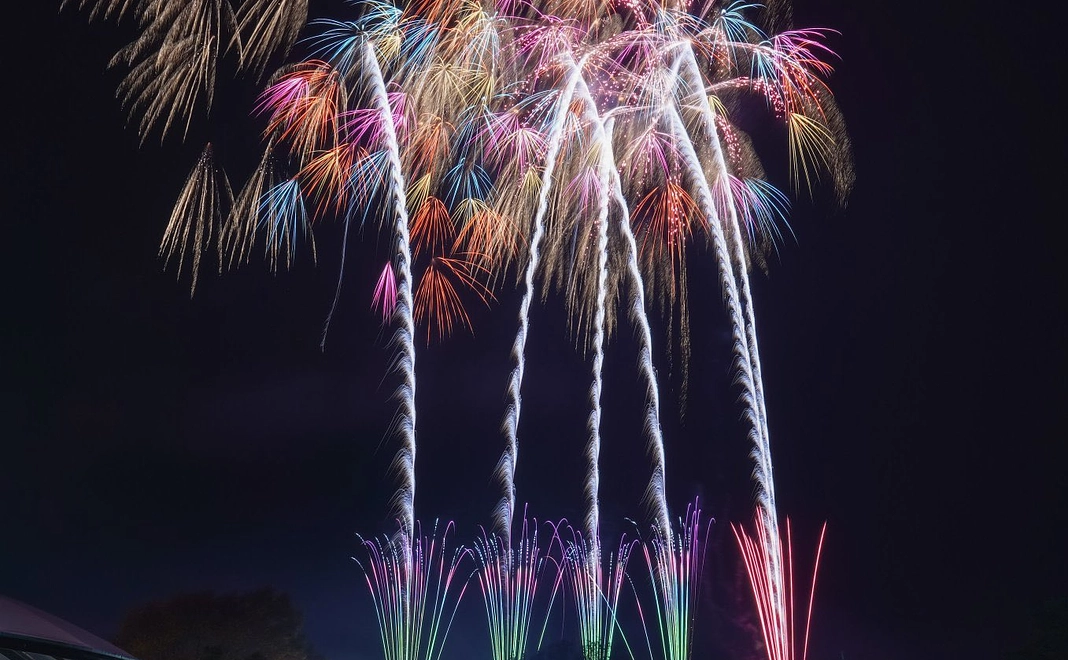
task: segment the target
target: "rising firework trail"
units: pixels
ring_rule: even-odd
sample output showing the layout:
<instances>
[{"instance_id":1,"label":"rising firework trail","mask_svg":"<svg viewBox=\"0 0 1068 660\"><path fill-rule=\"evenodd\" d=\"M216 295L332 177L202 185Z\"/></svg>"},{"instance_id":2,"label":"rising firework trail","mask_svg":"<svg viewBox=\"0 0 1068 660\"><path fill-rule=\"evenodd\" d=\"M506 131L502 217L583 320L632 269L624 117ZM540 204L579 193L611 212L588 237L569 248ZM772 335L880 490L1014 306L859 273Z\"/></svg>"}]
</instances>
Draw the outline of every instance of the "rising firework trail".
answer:
<instances>
[{"instance_id":1,"label":"rising firework trail","mask_svg":"<svg viewBox=\"0 0 1068 660\"><path fill-rule=\"evenodd\" d=\"M742 397L746 405L746 417L750 424L750 437L755 447L753 455L757 463L754 473L759 487L758 496L762 516L774 515L774 488L770 452L761 413L760 396L753 367L753 348L750 344L746 318L739 292L735 265L728 246L720 207L716 204L717 194L710 185L683 120L674 107L667 112L680 153L697 192L697 201L707 219L719 272L719 278L732 327L734 352L738 373L737 378L744 390ZM777 524L769 527L770 538L777 538ZM777 565L772 572L777 575L782 571ZM728 179L724 176L719 180L726 183ZM728 196L728 205L733 206Z\"/></svg>"},{"instance_id":2,"label":"rising firework trail","mask_svg":"<svg viewBox=\"0 0 1068 660\"><path fill-rule=\"evenodd\" d=\"M389 160L391 183L390 189L394 199L395 225L395 247L398 257L398 271L396 315L400 325L395 336L399 350L396 364L401 374L402 382L398 390L400 405L397 422L403 443L394 462L402 481L395 498L402 526L409 538L414 538L415 459L416 455L415 426L415 379L414 322L412 317L411 262L406 194L392 109L373 44L369 42L365 46L365 64L370 75L372 96L379 111Z\"/></svg>"},{"instance_id":3,"label":"rising firework trail","mask_svg":"<svg viewBox=\"0 0 1068 660\"><path fill-rule=\"evenodd\" d=\"M589 424L590 437L587 450L588 467L586 488L587 508L585 536L575 533L564 554L565 563L570 579L586 660L607 660L611 655L618 623L617 614L626 568L633 545L621 540L618 550L607 557L602 556L600 532L599 497L600 476L599 472L601 403L608 268L608 221L610 202L618 203L630 245L634 268L627 273L638 278L632 284L637 294L633 313L640 314L636 324L643 329L643 360L648 359L651 366L651 351L645 352L649 335L640 274L636 267L636 247L631 233L627 201L623 195L611 140L612 118L605 122L600 114L595 100L584 78L580 76L575 92L583 108L583 118L592 126L592 149L597 150L598 212L596 227L597 237L597 290L592 342L594 351L593 367L594 379L590 395L592 407ZM658 526L667 525L667 506L663 483L665 471L662 441L659 436L659 404L655 378L650 365L651 386L647 394L653 401L647 405L651 418L646 423L653 440L653 452L657 459L650 485L651 501L656 503Z\"/></svg>"},{"instance_id":4,"label":"rising firework trail","mask_svg":"<svg viewBox=\"0 0 1068 660\"><path fill-rule=\"evenodd\" d=\"M608 267L608 230L610 170L616 165L606 159L609 155L604 146L606 139L602 126L600 132L595 138L600 152L598 164L598 213L596 222L597 242L597 289L593 331L593 380L590 391L591 411L588 422L589 438L587 447L588 475L585 491L587 502L586 533L589 540L590 563L600 565L600 507L599 503L601 436L603 373ZM584 82L581 86L585 97L590 97ZM590 108L592 114L596 115L596 108ZM593 98L586 98L587 104Z\"/></svg>"},{"instance_id":5,"label":"rising firework trail","mask_svg":"<svg viewBox=\"0 0 1068 660\"><path fill-rule=\"evenodd\" d=\"M779 540L773 469L764 392L748 268L736 206L713 110L710 106L692 44L687 43L682 46L682 63L693 95L698 97L697 103L705 130L709 137L714 169L703 176L701 180L711 180L712 192L720 203L710 221L719 225L719 235L714 237L718 262L726 259L731 268L725 270L738 276L734 281L741 284L740 301L737 283L725 291L734 333L736 354L746 390L747 416L751 422L750 438L753 443L754 475L758 485L757 501L769 541L774 546ZM773 587L782 590L782 569L777 553L769 552L767 556L772 563L769 569L774 578ZM728 257L722 244L723 229L722 214L727 216L727 233L731 240L731 253ZM743 327L738 326L744 317Z\"/></svg>"},{"instance_id":6,"label":"rising firework trail","mask_svg":"<svg viewBox=\"0 0 1068 660\"><path fill-rule=\"evenodd\" d=\"M518 329L512 350L513 367L509 381L508 391L509 403L503 427L506 437L506 448L498 465L497 472L503 491L503 496L495 513L498 532L505 541L510 555L510 535L515 506L515 488L514 479L518 450L518 430L521 408L521 389L525 368L526 343L529 325L529 311L534 295L534 278L538 267L540 243L544 235L544 224L549 205L549 196L557 158L564 138L564 124L570 109L570 104L581 75L581 63L572 66L568 73L565 85L554 105L553 119L548 135L545 162L542 174L538 204L534 217L529 252L523 278L523 294L520 305Z\"/></svg>"},{"instance_id":7,"label":"rising firework trail","mask_svg":"<svg viewBox=\"0 0 1068 660\"><path fill-rule=\"evenodd\" d=\"M654 457L653 473L646 491L646 501L655 508L654 516L658 526L667 533L671 528L666 495L666 465L663 436L660 421L660 394L654 365L651 333L645 300L645 288L638 260L638 249L632 228L628 202L623 192L621 178L617 169L613 167L609 171L612 194L620 209L620 232L624 239L627 273L630 291L629 316L638 331L639 349L638 368L645 382L646 408L644 429L647 436L648 450ZM612 144L614 120L609 118L602 124L601 129L605 135L604 146L606 150L605 158L615 162Z\"/></svg>"}]
</instances>

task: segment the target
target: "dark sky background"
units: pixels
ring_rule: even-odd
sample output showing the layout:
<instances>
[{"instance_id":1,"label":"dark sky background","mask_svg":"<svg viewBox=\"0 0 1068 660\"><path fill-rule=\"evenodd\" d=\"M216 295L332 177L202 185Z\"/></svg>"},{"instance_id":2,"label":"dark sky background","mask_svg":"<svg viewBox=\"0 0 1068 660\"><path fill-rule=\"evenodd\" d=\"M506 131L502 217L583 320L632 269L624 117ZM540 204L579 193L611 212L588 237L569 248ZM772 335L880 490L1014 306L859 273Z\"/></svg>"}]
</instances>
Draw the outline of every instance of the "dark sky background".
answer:
<instances>
[{"instance_id":1,"label":"dark sky background","mask_svg":"<svg viewBox=\"0 0 1068 660\"><path fill-rule=\"evenodd\" d=\"M302 253L293 272L273 276L257 264L217 279L208 270L195 300L156 257L160 235L184 178L206 139L213 140L237 187L256 158L259 122L246 116L254 83L224 84L214 120L194 123L189 142L139 145L113 96L120 74L104 71L124 32L40 0L8 9L5 99L4 294L0 349L0 591L108 637L131 605L181 592L274 586L291 594L305 615L311 640L330 660L379 657L368 597L351 556L359 549L355 535L389 531L391 391L387 337L367 306L382 252L373 233L350 255L341 303L325 353L317 345L338 273L338 228L322 227L318 268ZM887 1L798 0L797 25L834 26L841 62L832 83L851 130L858 180L847 209L837 210L826 194L798 202L790 220L798 237L754 284L780 504L806 549L825 518L829 528L813 633L814 659L992 658L1020 644L1036 611L1068 593L1065 563L1065 277L1059 265L1066 144L1062 109L1055 104L1065 65L1047 6L985 2L906 5ZM497 459L517 296L507 292L492 310L475 312L476 337L462 335L418 352L418 516L452 518L470 542L496 499L489 475ZM709 268L695 267L692 381L685 416L679 415L678 387L664 387L671 506L679 513L697 495L713 525L709 569L711 601L734 589L737 559L726 522L747 519L752 491L736 392L730 389L728 329ZM562 306L552 299L533 313L517 491L538 519L579 518L587 368L566 337ZM609 346L603 506L608 538L628 530L647 478L632 334L626 330ZM482 657L487 648L479 598L472 591L448 646L449 658ZM784 171L779 144L766 160L773 177Z\"/></svg>"}]
</instances>

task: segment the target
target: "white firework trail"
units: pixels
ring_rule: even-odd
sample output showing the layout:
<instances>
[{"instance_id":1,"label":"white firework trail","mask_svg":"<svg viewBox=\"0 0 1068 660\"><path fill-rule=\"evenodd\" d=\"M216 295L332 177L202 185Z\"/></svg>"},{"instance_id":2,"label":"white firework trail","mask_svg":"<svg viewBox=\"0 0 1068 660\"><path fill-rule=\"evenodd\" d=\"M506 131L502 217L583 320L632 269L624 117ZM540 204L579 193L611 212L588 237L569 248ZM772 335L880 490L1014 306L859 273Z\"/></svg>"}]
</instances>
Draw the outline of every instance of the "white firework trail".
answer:
<instances>
[{"instance_id":1,"label":"white firework trail","mask_svg":"<svg viewBox=\"0 0 1068 660\"><path fill-rule=\"evenodd\" d=\"M589 542L589 564L599 575L601 547L599 532L599 460L601 445L601 432L604 349L608 268L608 222L610 199L608 190L611 183L610 172L615 166L611 151L593 99L584 80L579 80L578 93L583 100L587 115L591 117L594 135L593 140L599 151L598 172L599 184L597 225L597 268L598 282L593 329L593 380L590 391L591 411L588 426L590 434L587 450L588 476L585 492L588 505L586 520L586 531Z\"/></svg>"},{"instance_id":2,"label":"white firework trail","mask_svg":"<svg viewBox=\"0 0 1068 660\"><path fill-rule=\"evenodd\" d=\"M612 195L620 209L620 230L625 242L627 262L627 272L631 290L628 316L638 331L639 349L638 365L646 386L646 413L644 429L648 437L648 449L654 459L653 472L645 495L646 501L654 507L657 525L665 536L670 536L671 526L666 494L666 467L664 443L660 419L660 396L653 359L652 340L645 300L644 283L638 261L638 248L631 224L628 202L623 192L621 178L617 169L614 165L610 170ZM604 135L603 147L606 151L605 160L615 163L612 141L614 119L610 117L603 121L598 117L594 123Z\"/></svg>"},{"instance_id":3,"label":"white firework trail","mask_svg":"<svg viewBox=\"0 0 1068 660\"><path fill-rule=\"evenodd\" d=\"M737 283L719 212L716 207L713 193L705 176L691 139L676 108L670 106L666 111L675 139L697 191L697 202L708 220L722 288L732 327L734 350L738 372L737 378L744 388L742 397L746 405L745 415L751 423L750 437L758 448L762 442L762 437L748 344L745 328L744 313L741 307ZM762 475L758 473L757 480L760 487L764 487Z\"/></svg>"},{"instance_id":4,"label":"white firework trail","mask_svg":"<svg viewBox=\"0 0 1068 660\"><path fill-rule=\"evenodd\" d=\"M734 264L737 269L741 286L740 290L745 317L746 335L752 367L754 391L760 432L763 444L760 449L767 477L760 485L766 492L766 504L774 511L774 483L771 472L771 455L769 443L770 439L755 326L755 318L745 250L742 240L743 235L734 199L730 192L729 176L719 135L715 122L715 113L704 92L700 71L691 44L685 44L684 49L685 71L689 78L688 82L699 99L697 107L710 138L710 146L715 168L713 189L724 201L730 226L731 247Z\"/></svg>"},{"instance_id":5,"label":"white firework trail","mask_svg":"<svg viewBox=\"0 0 1068 660\"><path fill-rule=\"evenodd\" d=\"M784 616L779 619L785 621L785 589L781 553L773 550L781 546L776 504L772 459L766 409L749 276L737 210L730 190L729 175L715 121L715 114L709 102L697 61L690 43L682 45L684 70L693 94L699 97L697 106L710 139L710 146L715 169L713 186L724 201L730 226L732 257L741 285L741 304L744 310L745 340L748 351L752 396L750 403L755 409L752 413L755 433L750 434L754 444L752 455L755 462L754 477L758 485L757 503L767 534L769 566L772 578L772 588L776 605L782 610ZM738 312L732 311L732 322L736 317Z\"/></svg>"},{"instance_id":6,"label":"white firework trail","mask_svg":"<svg viewBox=\"0 0 1068 660\"><path fill-rule=\"evenodd\" d=\"M652 432L659 459L654 474L659 476L656 502L658 510L658 525L667 524L667 510L663 487L663 448L659 425L659 398L651 363L650 335L644 307L644 289L637 263L637 247L630 229L629 207L623 193L611 141L612 119L604 120L584 79L580 76L576 91L583 104L584 118L592 127L592 144L598 151L598 174L599 184L597 229L598 283L594 325L594 347L593 382L590 393L592 407L589 425L590 436L587 452L589 469L585 492L588 505L586 521L586 542L580 541L575 564L585 557L585 566L572 566L576 603L582 639L598 646L602 657L607 658L611 653L617 625L616 612L630 547L623 541L617 553L608 557L607 572L602 566L601 543L599 524L599 460L601 441L600 430L608 269L608 225L610 204L619 204L625 236L629 237L630 262L634 267L628 269L634 289L631 317L639 315L643 328L643 355L649 366L650 387L646 394L653 402L648 408L653 419L645 424Z\"/></svg>"},{"instance_id":7,"label":"white firework trail","mask_svg":"<svg viewBox=\"0 0 1068 660\"><path fill-rule=\"evenodd\" d=\"M403 380L397 392L400 403L397 422L401 435L402 445L395 459L394 465L400 476L401 481L394 501L399 510L401 526L408 539L415 538L414 510L416 439L414 322L412 313L411 272L411 259L406 195L398 140L391 107L381 69L372 42L365 44L365 62L371 78L372 96L380 113L389 161L396 217L395 227L396 249L399 256L396 313L400 323L394 338L399 348L396 364Z\"/></svg>"},{"instance_id":8,"label":"white firework trail","mask_svg":"<svg viewBox=\"0 0 1068 660\"><path fill-rule=\"evenodd\" d=\"M529 310L534 294L534 277L538 266L540 244L544 235L544 221L548 210L550 190L557 157L562 145L565 119L581 73L581 64L572 64L565 87L560 93L549 135L544 169L542 174L539 202L533 222L533 231L530 242L530 251L523 279L524 291L519 310L519 326L511 353L514 363L509 382L508 390L509 402L505 419L502 426L506 436L506 448L498 464L496 472L504 491L494 515L499 533L506 543L507 556L511 556L511 529L515 505L515 492L514 477L518 451L517 435L521 409L521 389L525 368L525 348L529 324Z\"/></svg>"}]
</instances>

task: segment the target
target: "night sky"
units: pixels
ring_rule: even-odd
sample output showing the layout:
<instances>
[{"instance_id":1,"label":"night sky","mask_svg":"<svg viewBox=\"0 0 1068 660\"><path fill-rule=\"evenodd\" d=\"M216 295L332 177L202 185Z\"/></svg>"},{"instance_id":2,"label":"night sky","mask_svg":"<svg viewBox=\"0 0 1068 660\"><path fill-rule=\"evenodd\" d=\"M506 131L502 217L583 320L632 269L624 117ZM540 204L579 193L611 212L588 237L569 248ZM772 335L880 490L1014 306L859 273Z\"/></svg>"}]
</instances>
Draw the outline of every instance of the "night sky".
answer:
<instances>
[{"instance_id":1,"label":"night sky","mask_svg":"<svg viewBox=\"0 0 1068 660\"><path fill-rule=\"evenodd\" d=\"M305 616L311 641L330 660L377 658L377 636L361 574L351 560L357 538L389 531L392 389L389 338L368 308L384 241L372 231L349 256L341 301L324 353L318 342L337 278L340 231L332 224L319 231L319 267L303 252L291 272L272 275L259 263L218 278L207 268L195 299L155 255L174 199L205 140L213 140L236 188L257 159L260 121L247 115L257 84L223 79L213 121L195 121L188 141L139 144L113 95L121 75L105 65L129 35L43 0L8 9L4 205L0 425L0 591L109 637L132 605L182 592L276 587L291 594ZM916 4L797 0L796 24L838 28L831 44L843 58L831 83L847 120L855 149L857 184L845 211L824 193L797 202L790 221L797 237L754 283L780 507L807 545L825 518L829 529L813 634L814 659L993 658L1019 644L1034 613L1052 599L1068 597L1065 478L1065 275L1059 267L1066 143L1062 109L1054 105L1066 65L1044 3ZM477 333L418 348L418 516L456 519L463 542L472 540L498 497L489 476L504 445L499 432L518 295L507 291L492 309L473 312ZM694 285L692 374L684 415L677 373L661 354L670 503L677 514L696 496L713 518L709 589L728 589L737 562L726 523L748 518L752 492L744 429L730 380L729 333L717 290ZM567 337L562 302L554 298L534 310L517 482L519 500L539 519L580 519L587 367ZM608 349L603 507L607 537L630 530L646 480L634 339L625 329ZM487 648L478 595L471 591L447 649L450 658L482 657ZM775 133L759 135L773 181L785 186L784 150ZM710 253L692 280L714 282Z\"/></svg>"}]
</instances>

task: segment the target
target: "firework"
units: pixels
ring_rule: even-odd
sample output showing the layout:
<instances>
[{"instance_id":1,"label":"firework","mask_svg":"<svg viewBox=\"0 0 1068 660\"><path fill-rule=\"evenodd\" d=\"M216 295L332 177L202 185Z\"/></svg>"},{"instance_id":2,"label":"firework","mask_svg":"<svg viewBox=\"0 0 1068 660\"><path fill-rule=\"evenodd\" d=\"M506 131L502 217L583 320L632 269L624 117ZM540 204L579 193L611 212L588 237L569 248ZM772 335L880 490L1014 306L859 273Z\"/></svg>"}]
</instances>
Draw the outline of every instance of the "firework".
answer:
<instances>
[{"instance_id":1,"label":"firework","mask_svg":"<svg viewBox=\"0 0 1068 660\"><path fill-rule=\"evenodd\" d=\"M695 503L687 508L686 516L681 519L679 532L669 531L666 535L659 526L653 526L651 538L642 545L652 589L661 660L689 660L692 651L693 627L696 617L696 607L704 564L703 550L711 524L702 530L699 509ZM642 609L640 599L636 599L646 633L650 657L653 657L652 642L649 636L650 620Z\"/></svg>"},{"instance_id":2,"label":"firework","mask_svg":"<svg viewBox=\"0 0 1068 660\"><path fill-rule=\"evenodd\" d=\"M508 410L503 426L506 437L506 449L497 468L504 492L496 514L498 525L504 538L509 539L515 503L514 471L518 455L518 429L521 407L521 389L525 368L525 350L529 324L529 309L534 296L534 277L538 267L540 245L545 234L544 223L549 207L549 199L555 163L562 146L564 125L568 117L571 101L580 77L580 67L574 66L568 76L565 86L553 108L552 124L548 134L546 155L539 188L538 204L533 215L533 230L523 278L523 293L519 313L519 327L512 349L513 367L508 386Z\"/></svg>"},{"instance_id":3,"label":"firework","mask_svg":"<svg viewBox=\"0 0 1068 660\"><path fill-rule=\"evenodd\" d=\"M237 50L240 68L260 76L271 58L289 51L304 25L307 17L307 0L248 0L241 3L236 13L230 0L194 0L178 3L155 0L62 0L61 9L74 6L88 11L91 21L99 18L120 20L132 15L140 30L139 36L114 56L110 66L128 67L129 71L119 88L119 95L132 121L136 122L143 142L153 131L159 130L161 139L173 131L180 131L184 139L197 109L211 110L222 56L231 48Z\"/></svg>"},{"instance_id":4,"label":"firework","mask_svg":"<svg viewBox=\"0 0 1068 660\"><path fill-rule=\"evenodd\" d=\"M61 4L61 10L76 4L79 10L89 10L91 21L101 18L122 20L136 5L140 4L140 0L64 0Z\"/></svg>"},{"instance_id":5,"label":"firework","mask_svg":"<svg viewBox=\"0 0 1068 660\"><path fill-rule=\"evenodd\" d=\"M412 315L411 259L409 243L408 217L404 183L393 113L373 44L368 42L364 47L366 64L371 77L373 97L379 111L389 160L396 217L395 244L398 257L399 282L395 314L401 322L396 337L399 352L397 364L402 376L402 383L398 391L401 406L399 422L403 443L395 462L402 479L396 498L401 510L402 522L410 532L414 523L415 469L415 380L414 321Z\"/></svg>"},{"instance_id":6,"label":"firework","mask_svg":"<svg viewBox=\"0 0 1068 660\"><path fill-rule=\"evenodd\" d=\"M226 218L233 203L233 194L225 174L216 168L212 148L209 143L205 148L194 169L190 174L176 203L164 234L159 253L168 263L177 257L177 270L181 272L188 256L192 273L191 296L195 291L197 279L204 250L211 245L222 246L227 240Z\"/></svg>"},{"instance_id":7,"label":"firework","mask_svg":"<svg viewBox=\"0 0 1068 660\"><path fill-rule=\"evenodd\" d=\"M482 592L489 633L492 660L522 660L526 655L532 626L534 622L537 591L547 562L556 568L552 591L537 646L540 648L549 616L559 588L562 575L560 567L544 554L540 545L536 520L529 524L524 515L519 535L514 544L483 530L482 537L474 543L473 554L479 566L478 579Z\"/></svg>"},{"instance_id":8,"label":"firework","mask_svg":"<svg viewBox=\"0 0 1068 660\"><path fill-rule=\"evenodd\" d=\"M608 660L611 656L617 632L632 658L633 653L618 620L619 598L628 579L627 567L636 543L622 538L615 552L610 554L602 560L599 540L596 546L588 542L581 532L571 529L572 537L565 545L561 539L563 563L577 614L581 642L585 660Z\"/></svg>"},{"instance_id":9,"label":"firework","mask_svg":"<svg viewBox=\"0 0 1068 660\"><path fill-rule=\"evenodd\" d=\"M812 570L812 575L804 617L804 633L800 638L796 618L792 543L789 519L786 523L786 542L784 547L781 541L772 539L765 525L763 516L757 515L755 519L755 535L750 535L739 525L732 525L732 529L741 552L757 609L766 653L768 660L794 660L798 658L798 642L800 641L800 660L806 660L817 575L826 529L826 523L821 527ZM786 565L785 579L781 587L777 582L781 577L771 572L770 568ZM779 555L774 560L766 555L771 551Z\"/></svg>"},{"instance_id":10,"label":"firework","mask_svg":"<svg viewBox=\"0 0 1068 660\"><path fill-rule=\"evenodd\" d=\"M451 522L446 524L439 539L437 525L429 536L423 536L416 525L417 537L406 536L406 526L402 523L398 535L371 540L360 539L365 551L364 561L354 558L364 572L366 583L374 604L385 660L435 660L440 657L459 604L466 590L467 582L460 584L459 568L470 551L461 547L449 552L446 543L454 526Z\"/></svg>"},{"instance_id":11,"label":"firework","mask_svg":"<svg viewBox=\"0 0 1068 660\"><path fill-rule=\"evenodd\" d=\"M242 68L251 71L258 76L262 75L270 60L279 54L285 55L296 41L306 22L308 10L308 0L247 0L242 3L237 11L234 41L238 44Z\"/></svg>"},{"instance_id":12,"label":"firework","mask_svg":"<svg viewBox=\"0 0 1068 660\"><path fill-rule=\"evenodd\" d=\"M227 40L225 34L233 32L234 18L232 9L226 0L195 0L185 3L152 2L141 3L136 12L142 28L141 35L117 53L111 64L127 66L130 70L119 88L119 94L130 117L138 123L142 142L155 129L165 136L173 127L186 137L195 111L202 107L210 110L214 99L221 47Z\"/></svg>"}]
</instances>

